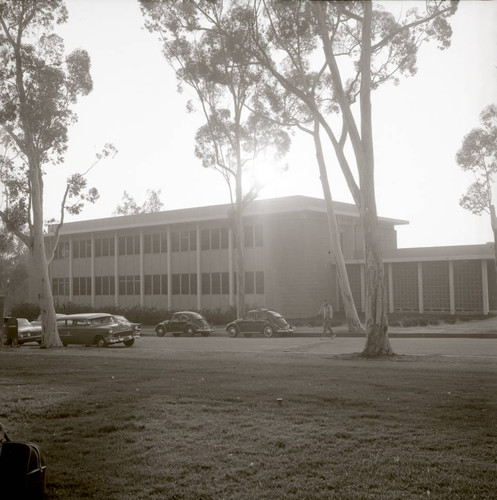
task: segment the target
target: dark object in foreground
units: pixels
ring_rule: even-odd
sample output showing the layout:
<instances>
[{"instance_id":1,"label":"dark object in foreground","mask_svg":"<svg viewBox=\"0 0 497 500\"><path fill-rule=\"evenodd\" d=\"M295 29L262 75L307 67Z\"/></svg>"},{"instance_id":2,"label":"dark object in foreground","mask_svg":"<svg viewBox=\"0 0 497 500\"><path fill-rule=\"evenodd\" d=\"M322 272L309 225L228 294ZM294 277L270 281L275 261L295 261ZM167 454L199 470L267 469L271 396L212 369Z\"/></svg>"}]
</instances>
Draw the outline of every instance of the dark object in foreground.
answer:
<instances>
[{"instance_id":1,"label":"dark object in foreground","mask_svg":"<svg viewBox=\"0 0 497 500\"><path fill-rule=\"evenodd\" d=\"M11 499L41 499L45 496L46 480L46 468L44 458L39 447L34 443L17 442L11 441L8 437L2 425L0 423L0 498L8 500Z\"/></svg>"}]
</instances>

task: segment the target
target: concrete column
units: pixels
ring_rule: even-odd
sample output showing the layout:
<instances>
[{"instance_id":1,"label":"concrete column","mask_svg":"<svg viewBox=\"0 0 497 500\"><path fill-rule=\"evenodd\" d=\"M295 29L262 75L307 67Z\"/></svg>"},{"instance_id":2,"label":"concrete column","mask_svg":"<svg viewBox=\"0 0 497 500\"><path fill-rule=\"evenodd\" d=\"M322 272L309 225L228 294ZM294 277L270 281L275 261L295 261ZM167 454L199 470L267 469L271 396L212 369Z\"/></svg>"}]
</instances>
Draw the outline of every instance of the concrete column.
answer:
<instances>
[{"instance_id":1,"label":"concrete column","mask_svg":"<svg viewBox=\"0 0 497 500\"><path fill-rule=\"evenodd\" d=\"M388 291L389 313L393 313L394 311L394 305L393 284L393 268L392 263L388 263Z\"/></svg>"},{"instance_id":2,"label":"concrete column","mask_svg":"<svg viewBox=\"0 0 497 500\"><path fill-rule=\"evenodd\" d=\"M171 255L172 251L171 240L171 231L169 226L167 229L167 285L168 289L167 302L167 308L170 309L172 308L172 282Z\"/></svg>"},{"instance_id":3,"label":"concrete column","mask_svg":"<svg viewBox=\"0 0 497 500\"><path fill-rule=\"evenodd\" d=\"M489 314L489 298L488 279L487 260L481 260L482 282L482 288L483 308L483 312L484 316Z\"/></svg>"},{"instance_id":4,"label":"concrete column","mask_svg":"<svg viewBox=\"0 0 497 500\"><path fill-rule=\"evenodd\" d=\"M91 291L91 307L94 308L95 306L95 237L93 233L92 232L91 239L91 245L90 268Z\"/></svg>"},{"instance_id":5,"label":"concrete column","mask_svg":"<svg viewBox=\"0 0 497 500\"><path fill-rule=\"evenodd\" d=\"M196 231L197 246L196 255L196 263L197 285L197 310L201 311L202 307L202 288L201 283L202 283L201 279L202 275L201 262L201 249L200 232L200 228L197 224Z\"/></svg>"},{"instance_id":6,"label":"concrete column","mask_svg":"<svg viewBox=\"0 0 497 500\"><path fill-rule=\"evenodd\" d=\"M118 267L119 259L119 248L118 235L115 231L114 238L114 252L115 256L114 263L114 272L115 294L115 299L114 297L115 306L119 306L119 265Z\"/></svg>"},{"instance_id":7,"label":"concrete column","mask_svg":"<svg viewBox=\"0 0 497 500\"><path fill-rule=\"evenodd\" d=\"M418 295L419 313L423 314L424 312L423 288L422 264L421 262L418 262L417 266L418 288Z\"/></svg>"},{"instance_id":8,"label":"concrete column","mask_svg":"<svg viewBox=\"0 0 497 500\"><path fill-rule=\"evenodd\" d=\"M143 230L140 230L140 249L139 258L140 286L140 306L143 307L144 305L144 290L145 286L144 281L144 235Z\"/></svg>"},{"instance_id":9,"label":"concrete column","mask_svg":"<svg viewBox=\"0 0 497 500\"><path fill-rule=\"evenodd\" d=\"M453 261L449 261L449 283L450 305L450 314L454 315L456 313L455 306L455 296L454 275L454 263Z\"/></svg>"},{"instance_id":10,"label":"concrete column","mask_svg":"<svg viewBox=\"0 0 497 500\"><path fill-rule=\"evenodd\" d=\"M68 272L69 276L69 302L73 303L73 242L72 237L70 237L69 242L69 268Z\"/></svg>"}]
</instances>

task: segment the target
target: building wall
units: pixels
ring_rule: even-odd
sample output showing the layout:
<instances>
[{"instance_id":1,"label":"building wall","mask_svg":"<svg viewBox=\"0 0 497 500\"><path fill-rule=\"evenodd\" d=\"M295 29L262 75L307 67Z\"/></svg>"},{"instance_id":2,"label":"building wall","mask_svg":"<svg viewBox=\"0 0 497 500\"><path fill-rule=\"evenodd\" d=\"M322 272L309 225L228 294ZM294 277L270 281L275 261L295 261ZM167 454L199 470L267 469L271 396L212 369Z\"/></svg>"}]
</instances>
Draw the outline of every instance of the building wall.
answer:
<instances>
[{"instance_id":1,"label":"building wall","mask_svg":"<svg viewBox=\"0 0 497 500\"><path fill-rule=\"evenodd\" d=\"M100 230L96 232L62 236L50 271L56 302L71 302L100 308L113 305L184 309L224 310L235 304L235 265L232 251L234 243L227 219L220 219L117 230ZM244 253L247 307L265 307L274 309L291 318L314 316L324 298L330 299L336 311L342 308L330 244L326 214L318 211L302 210L246 217ZM400 259L385 264L385 278L390 312L438 312L479 314L497 309L497 290L493 261L485 259ZM365 283L361 229L357 217L339 215L340 243L346 260L352 292L358 311L364 310ZM393 255L396 251L396 234L393 224L383 222L380 226L381 245Z\"/></svg>"}]
</instances>

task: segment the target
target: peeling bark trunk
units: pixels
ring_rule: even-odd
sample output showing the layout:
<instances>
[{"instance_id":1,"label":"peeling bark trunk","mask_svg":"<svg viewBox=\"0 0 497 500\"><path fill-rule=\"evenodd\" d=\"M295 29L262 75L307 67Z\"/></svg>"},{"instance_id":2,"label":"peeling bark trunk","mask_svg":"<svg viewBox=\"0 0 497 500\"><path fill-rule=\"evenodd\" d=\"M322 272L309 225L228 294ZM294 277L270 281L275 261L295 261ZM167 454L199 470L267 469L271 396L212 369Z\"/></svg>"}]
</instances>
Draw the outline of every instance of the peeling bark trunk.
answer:
<instances>
[{"instance_id":1,"label":"peeling bark trunk","mask_svg":"<svg viewBox=\"0 0 497 500\"><path fill-rule=\"evenodd\" d=\"M42 181L39 167L36 162L29 162L36 164L31 166L31 178L33 205L33 223L32 227L33 235L32 257L38 285L38 300L40 308L42 325L42 347L60 347L62 344L57 330L56 317L51 287L43 232Z\"/></svg>"},{"instance_id":2,"label":"peeling bark trunk","mask_svg":"<svg viewBox=\"0 0 497 500\"><path fill-rule=\"evenodd\" d=\"M319 133L319 122L317 118L315 120L314 134L313 134L322 187L326 205L330 243L334 259L337 269L338 280L349 332L354 333L364 333L364 329L358 316L355 304L353 298L343 255L340 244L340 236L337 222L333 207L333 201L329 184Z\"/></svg>"},{"instance_id":3,"label":"peeling bark trunk","mask_svg":"<svg viewBox=\"0 0 497 500\"><path fill-rule=\"evenodd\" d=\"M490 204L491 225L494 237L494 266L496 279L497 281L497 218L495 209L494 205Z\"/></svg>"}]
</instances>

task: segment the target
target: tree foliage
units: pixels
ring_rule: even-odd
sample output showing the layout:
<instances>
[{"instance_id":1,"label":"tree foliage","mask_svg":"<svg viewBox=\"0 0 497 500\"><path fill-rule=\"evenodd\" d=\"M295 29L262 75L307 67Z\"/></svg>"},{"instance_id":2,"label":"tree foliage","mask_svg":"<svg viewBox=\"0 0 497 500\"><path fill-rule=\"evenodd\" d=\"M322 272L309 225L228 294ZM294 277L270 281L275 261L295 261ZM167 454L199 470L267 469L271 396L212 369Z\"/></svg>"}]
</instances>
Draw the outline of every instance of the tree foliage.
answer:
<instances>
[{"instance_id":1,"label":"tree foliage","mask_svg":"<svg viewBox=\"0 0 497 500\"><path fill-rule=\"evenodd\" d=\"M0 138L5 151L0 166L1 181L4 185L5 203L0 211L0 215L8 230L13 232L29 249L37 282L37 291L41 310L44 347L61 346L57 331L44 237L43 200L44 195L43 182L44 170L48 165L55 166L62 164L67 147L68 129L77 119L72 109L79 97L87 95L92 89L92 80L90 74L90 60L86 51L79 49L66 56L62 39L53 32L54 26L67 20L67 11L63 0L10 0L0 2L0 125L4 133ZM77 195L85 182L80 177L76 176L70 179L66 193L68 197ZM90 192L90 200L96 196L96 192Z\"/></svg>"},{"instance_id":2,"label":"tree foliage","mask_svg":"<svg viewBox=\"0 0 497 500\"><path fill-rule=\"evenodd\" d=\"M461 147L456 155L456 161L463 171L472 173L475 179L460 200L460 205L465 209L476 215L480 215L484 212L491 214L492 200L492 188L497 170L497 105L493 104L486 107L480 114L481 127L475 128L464 137Z\"/></svg>"},{"instance_id":3,"label":"tree foliage","mask_svg":"<svg viewBox=\"0 0 497 500\"><path fill-rule=\"evenodd\" d=\"M126 191L123 192L122 203L118 205L113 213L115 215L131 215L135 214L159 212L163 209L164 203L160 200L161 190L156 190L148 189L146 193L146 199L142 205L138 205L133 196Z\"/></svg>"}]
</instances>

